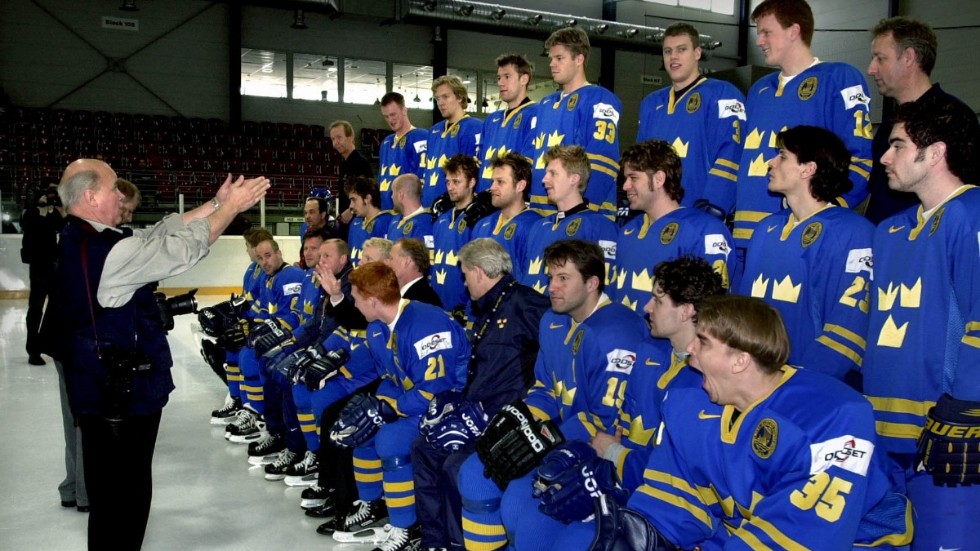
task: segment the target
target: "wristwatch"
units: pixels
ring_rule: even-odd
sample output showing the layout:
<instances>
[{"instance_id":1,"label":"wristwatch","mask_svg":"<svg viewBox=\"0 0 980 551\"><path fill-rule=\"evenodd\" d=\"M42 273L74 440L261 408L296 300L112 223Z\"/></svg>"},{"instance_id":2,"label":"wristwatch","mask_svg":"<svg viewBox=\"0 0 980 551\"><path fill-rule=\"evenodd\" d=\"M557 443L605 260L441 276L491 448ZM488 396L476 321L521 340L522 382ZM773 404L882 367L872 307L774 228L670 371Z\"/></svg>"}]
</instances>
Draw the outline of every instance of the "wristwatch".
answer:
<instances>
[{"instance_id":1,"label":"wristwatch","mask_svg":"<svg viewBox=\"0 0 980 551\"><path fill-rule=\"evenodd\" d=\"M221 203L216 199L218 198L212 198L210 202L210 203L212 207L215 212L219 210Z\"/></svg>"}]
</instances>

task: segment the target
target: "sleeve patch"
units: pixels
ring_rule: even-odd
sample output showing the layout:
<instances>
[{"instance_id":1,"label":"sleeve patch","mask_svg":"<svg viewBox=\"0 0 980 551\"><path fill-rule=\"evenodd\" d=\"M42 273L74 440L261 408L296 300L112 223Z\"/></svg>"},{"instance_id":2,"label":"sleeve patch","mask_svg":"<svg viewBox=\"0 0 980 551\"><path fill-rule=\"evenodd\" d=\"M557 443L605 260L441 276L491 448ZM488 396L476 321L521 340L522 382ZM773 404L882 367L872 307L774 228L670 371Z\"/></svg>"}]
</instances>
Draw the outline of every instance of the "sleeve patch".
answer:
<instances>
[{"instance_id":1,"label":"sleeve patch","mask_svg":"<svg viewBox=\"0 0 980 551\"><path fill-rule=\"evenodd\" d=\"M481 143L481 141L482 133L478 133L476 134L475 135L475 144L479 146Z\"/></svg>"},{"instance_id":2,"label":"sleeve patch","mask_svg":"<svg viewBox=\"0 0 980 551\"><path fill-rule=\"evenodd\" d=\"M848 254L845 270L848 273L859 273L865 271L872 275L873 271L873 257L871 248L864 248L862 249L851 249Z\"/></svg>"},{"instance_id":3,"label":"sleeve patch","mask_svg":"<svg viewBox=\"0 0 980 551\"><path fill-rule=\"evenodd\" d=\"M619 118L619 112L612 104L598 103L593 106L593 118L596 119L612 120L616 124L618 124Z\"/></svg>"},{"instance_id":4,"label":"sleeve patch","mask_svg":"<svg viewBox=\"0 0 980 551\"><path fill-rule=\"evenodd\" d=\"M434 236L432 235L425 235L424 237L424 241L425 245L428 249L433 250L435 247L434 240Z\"/></svg>"},{"instance_id":5,"label":"sleeve patch","mask_svg":"<svg viewBox=\"0 0 980 551\"><path fill-rule=\"evenodd\" d=\"M849 435L839 437L810 445L811 457L810 475L816 474L827 470L832 467L838 467L861 476L866 476L874 450L874 444L869 441Z\"/></svg>"},{"instance_id":6,"label":"sleeve patch","mask_svg":"<svg viewBox=\"0 0 980 551\"><path fill-rule=\"evenodd\" d=\"M636 360L636 355L633 351L621 349L616 349L607 353L607 362L606 371L630 375Z\"/></svg>"},{"instance_id":7,"label":"sleeve patch","mask_svg":"<svg viewBox=\"0 0 980 551\"><path fill-rule=\"evenodd\" d=\"M845 109L849 110L859 105L862 105L868 107L870 103L870 99L864 91L864 87L861 85L855 85L844 89L840 91L845 104Z\"/></svg>"},{"instance_id":8,"label":"sleeve patch","mask_svg":"<svg viewBox=\"0 0 980 551\"><path fill-rule=\"evenodd\" d=\"M530 124L530 129L532 129L532 130L536 128L537 121L537 117L535 116L533 117L532 118Z\"/></svg>"},{"instance_id":9,"label":"sleeve patch","mask_svg":"<svg viewBox=\"0 0 980 551\"><path fill-rule=\"evenodd\" d=\"M706 255L723 255L727 258L730 252L730 248L727 240L723 234L708 234L704 236L705 252Z\"/></svg>"},{"instance_id":10,"label":"sleeve patch","mask_svg":"<svg viewBox=\"0 0 980 551\"><path fill-rule=\"evenodd\" d=\"M420 140L413 143L415 152L419 154L424 153L427 149L427 140Z\"/></svg>"},{"instance_id":11,"label":"sleeve patch","mask_svg":"<svg viewBox=\"0 0 980 551\"><path fill-rule=\"evenodd\" d=\"M302 288L302 284L303 283L299 282L282 285L282 289L283 295L285 296L300 295Z\"/></svg>"},{"instance_id":12,"label":"sleeve patch","mask_svg":"<svg viewBox=\"0 0 980 551\"><path fill-rule=\"evenodd\" d=\"M451 332L446 331L429 335L417 341L413 345L420 360L440 350L448 350L453 348Z\"/></svg>"},{"instance_id":13,"label":"sleeve patch","mask_svg":"<svg viewBox=\"0 0 980 551\"><path fill-rule=\"evenodd\" d=\"M735 117L742 121L746 121L746 109L743 103L736 99L723 99L718 101L718 110L720 119Z\"/></svg>"},{"instance_id":14,"label":"sleeve patch","mask_svg":"<svg viewBox=\"0 0 980 551\"><path fill-rule=\"evenodd\" d=\"M603 240L599 240L598 244L603 251L605 259L610 260L615 260L617 253L617 244L615 241Z\"/></svg>"}]
</instances>

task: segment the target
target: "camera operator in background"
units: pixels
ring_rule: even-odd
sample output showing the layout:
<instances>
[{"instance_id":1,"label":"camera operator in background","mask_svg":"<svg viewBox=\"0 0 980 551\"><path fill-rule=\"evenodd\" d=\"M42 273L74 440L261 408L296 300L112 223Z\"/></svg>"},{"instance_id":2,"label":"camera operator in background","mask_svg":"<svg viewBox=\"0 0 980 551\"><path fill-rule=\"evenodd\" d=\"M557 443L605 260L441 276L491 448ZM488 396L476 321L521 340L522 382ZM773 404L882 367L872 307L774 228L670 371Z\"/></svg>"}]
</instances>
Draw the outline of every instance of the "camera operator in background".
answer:
<instances>
[{"instance_id":1,"label":"camera operator in background","mask_svg":"<svg viewBox=\"0 0 980 551\"><path fill-rule=\"evenodd\" d=\"M139 207L141 203L141 193L136 185L128 180L122 178L118 178L116 183L117 187L124 197L121 209L121 219L120 224L132 224L135 209Z\"/></svg>"},{"instance_id":2,"label":"camera operator in background","mask_svg":"<svg viewBox=\"0 0 980 551\"><path fill-rule=\"evenodd\" d=\"M173 213L146 231L120 228L123 195L117 188L115 172L104 162L82 158L68 165L57 190L70 216L62 237L56 277L59 284L52 296L52 312L42 331L52 356L63 364L71 407L82 431L85 474L90 506L88 541L89 549L140 549L144 537L152 493L151 463L162 410L174 386L170 371L172 360L151 283L185 272L208 254L210 246L238 214L256 204L271 186L266 178L238 179L233 183L230 174L211 201L182 215Z\"/></svg>"},{"instance_id":3,"label":"camera operator in background","mask_svg":"<svg viewBox=\"0 0 980 551\"><path fill-rule=\"evenodd\" d=\"M29 356L29 364L37 366L46 365L41 355L38 333L42 320L45 302L52 284L57 256L58 235L65 224L65 212L57 193L56 184L52 183L45 189L40 191L33 207L25 209L21 218L23 237L21 253L22 261L29 265L29 287L30 291L26 321L27 327L26 350Z\"/></svg>"}]
</instances>

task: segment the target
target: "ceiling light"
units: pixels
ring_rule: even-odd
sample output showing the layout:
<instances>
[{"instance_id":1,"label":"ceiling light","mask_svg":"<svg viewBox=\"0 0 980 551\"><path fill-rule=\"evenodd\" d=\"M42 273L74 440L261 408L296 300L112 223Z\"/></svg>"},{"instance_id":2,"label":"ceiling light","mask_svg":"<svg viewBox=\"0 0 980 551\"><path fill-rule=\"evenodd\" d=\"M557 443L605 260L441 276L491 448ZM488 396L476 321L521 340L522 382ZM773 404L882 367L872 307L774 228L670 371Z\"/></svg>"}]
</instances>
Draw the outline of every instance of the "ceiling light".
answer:
<instances>
[{"instance_id":1,"label":"ceiling light","mask_svg":"<svg viewBox=\"0 0 980 551\"><path fill-rule=\"evenodd\" d=\"M533 25L538 25L541 21L543 17L541 14L535 14L535 15L529 18L528 17L528 22Z\"/></svg>"},{"instance_id":2,"label":"ceiling light","mask_svg":"<svg viewBox=\"0 0 980 551\"><path fill-rule=\"evenodd\" d=\"M293 29L302 30L309 29L305 22L305 15L304 10L298 9L294 11L294 22L289 26Z\"/></svg>"},{"instance_id":3,"label":"ceiling light","mask_svg":"<svg viewBox=\"0 0 980 551\"><path fill-rule=\"evenodd\" d=\"M577 20L573 18L572 18L565 20L563 24L566 27L573 27L577 25Z\"/></svg>"},{"instance_id":4,"label":"ceiling light","mask_svg":"<svg viewBox=\"0 0 980 551\"><path fill-rule=\"evenodd\" d=\"M626 30L624 34L626 38L632 38L636 36L639 32L639 30L635 28L631 28L627 30Z\"/></svg>"},{"instance_id":5,"label":"ceiling light","mask_svg":"<svg viewBox=\"0 0 980 551\"><path fill-rule=\"evenodd\" d=\"M435 11L437 4L436 0L426 0L422 6L425 11Z\"/></svg>"},{"instance_id":6,"label":"ceiling light","mask_svg":"<svg viewBox=\"0 0 980 551\"><path fill-rule=\"evenodd\" d=\"M132 12L139 11L139 9L136 4L136 0L123 0L122 4L119 8L119 10L124 11L128 11Z\"/></svg>"},{"instance_id":7,"label":"ceiling light","mask_svg":"<svg viewBox=\"0 0 980 551\"><path fill-rule=\"evenodd\" d=\"M609 24L601 24L594 27L594 31L598 33L598 34L602 34L606 32L609 28Z\"/></svg>"},{"instance_id":8,"label":"ceiling light","mask_svg":"<svg viewBox=\"0 0 980 551\"><path fill-rule=\"evenodd\" d=\"M495 20L501 20L506 14L506 10L500 7L499 7L493 11L491 15L491 17Z\"/></svg>"},{"instance_id":9,"label":"ceiling light","mask_svg":"<svg viewBox=\"0 0 980 551\"><path fill-rule=\"evenodd\" d=\"M471 3L466 5L462 6L458 9L458 14L465 16L471 16L474 10L474 7Z\"/></svg>"}]
</instances>

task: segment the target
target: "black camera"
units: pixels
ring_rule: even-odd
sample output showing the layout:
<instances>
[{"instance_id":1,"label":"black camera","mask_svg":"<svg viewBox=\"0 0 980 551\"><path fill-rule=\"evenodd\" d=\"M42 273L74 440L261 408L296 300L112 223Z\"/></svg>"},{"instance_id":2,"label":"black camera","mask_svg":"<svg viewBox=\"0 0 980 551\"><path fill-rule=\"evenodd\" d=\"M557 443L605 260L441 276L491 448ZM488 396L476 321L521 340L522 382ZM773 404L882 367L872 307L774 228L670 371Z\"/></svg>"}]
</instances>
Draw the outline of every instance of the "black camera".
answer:
<instances>
[{"instance_id":1,"label":"black camera","mask_svg":"<svg viewBox=\"0 0 980 551\"><path fill-rule=\"evenodd\" d=\"M103 384L103 416L112 426L114 431L118 431L118 424L129 414L130 396L132 390L133 376L151 371L152 366L150 359L141 351L128 349L115 346L106 346L101 349L99 357L106 374Z\"/></svg>"},{"instance_id":2,"label":"black camera","mask_svg":"<svg viewBox=\"0 0 980 551\"><path fill-rule=\"evenodd\" d=\"M180 315L191 313L196 313L198 304L194 295L199 290L195 288L184 294L168 298L163 293L157 292L154 293L160 316L162 326L165 331L171 331L174 327L174 317Z\"/></svg>"}]
</instances>

